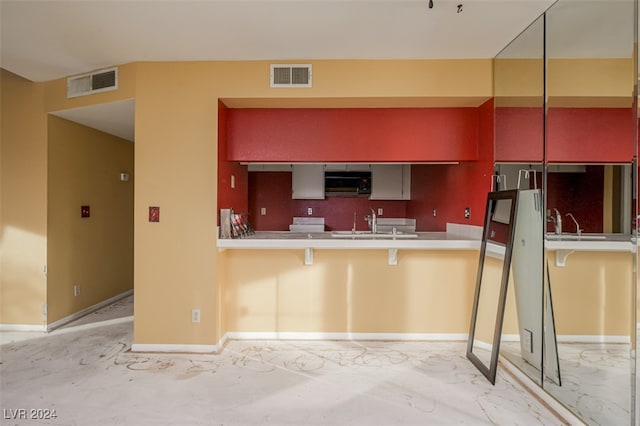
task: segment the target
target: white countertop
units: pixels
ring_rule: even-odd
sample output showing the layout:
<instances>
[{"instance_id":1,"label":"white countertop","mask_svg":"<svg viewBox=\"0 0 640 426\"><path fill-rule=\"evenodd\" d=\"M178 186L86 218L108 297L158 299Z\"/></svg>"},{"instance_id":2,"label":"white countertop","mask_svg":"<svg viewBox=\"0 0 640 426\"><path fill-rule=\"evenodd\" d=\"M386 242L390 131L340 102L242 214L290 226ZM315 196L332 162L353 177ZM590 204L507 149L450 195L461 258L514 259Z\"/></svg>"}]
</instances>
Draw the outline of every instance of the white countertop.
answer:
<instances>
[{"instance_id":1,"label":"white countertop","mask_svg":"<svg viewBox=\"0 0 640 426\"><path fill-rule=\"evenodd\" d=\"M578 237L574 235L562 236L558 237L553 235L545 237L545 247L549 250L595 251L618 252L636 252L637 243L629 235L623 234L586 234L582 237ZM592 239L595 235L595 238L604 237L597 239Z\"/></svg>"},{"instance_id":2,"label":"white countertop","mask_svg":"<svg viewBox=\"0 0 640 426\"><path fill-rule=\"evenodd\" d=\"M332 237L331 232L313 233L303 233L258 231L253 235L238 239L218 239L217 246L221 249L304 249L308 248L319 249L407 249L430 250L476 250L480 248L480 240L445 232L417 232L417 238L399 238L395 239L387 237L349 238L342 237L338 238Z\"/></svg>"},{"instance_id":3,"label":"white countertop","mask_svg":"<svg viewBox=\"0 0 640 426\"><path fill-rule=\"evenodd\" d=\"M393 238L385 237L351 238L343 236L339 238L332 237L332 232L303 233L280 231L259 231L252 235L237 239L218 239L217 243L218 249L403 249L426 250L479 250L481 243L480 239L448 232L418 232L416 238ZM636 245L631 242L629 236L606 234L604 239L577 239L573 237L545 239L545 247L549 250L593 251L614 252L635 252Z\"/></svg>"}]
</instances>

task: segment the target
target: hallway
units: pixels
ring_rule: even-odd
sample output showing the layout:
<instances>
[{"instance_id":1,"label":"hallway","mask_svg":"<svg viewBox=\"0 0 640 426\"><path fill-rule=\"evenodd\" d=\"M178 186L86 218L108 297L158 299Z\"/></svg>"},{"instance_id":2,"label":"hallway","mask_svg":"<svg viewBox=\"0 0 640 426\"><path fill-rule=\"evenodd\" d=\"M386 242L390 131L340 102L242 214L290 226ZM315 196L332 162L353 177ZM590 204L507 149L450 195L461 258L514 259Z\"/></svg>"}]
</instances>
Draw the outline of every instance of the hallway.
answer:
<instances>
[{"instance_id":1,"label":"hallway","mask_svg":"<svg viewBox=\"0 0 640 426\"><path fill-rule=\"evenodd\" d=\"M465 342L246 341L230 341L220 355L184 354L142 354L129 352L132 339L132 296L47 335L24 340L25 333L2 333L0 376L2 391L2 424L109 425L256 425L438 425L461 424L557 425L563 423L532 397L501 368L495 388L465 359ZM45 421L15 419L20 409L54 409L57 418Z\"/></svg>"}]
</instances>

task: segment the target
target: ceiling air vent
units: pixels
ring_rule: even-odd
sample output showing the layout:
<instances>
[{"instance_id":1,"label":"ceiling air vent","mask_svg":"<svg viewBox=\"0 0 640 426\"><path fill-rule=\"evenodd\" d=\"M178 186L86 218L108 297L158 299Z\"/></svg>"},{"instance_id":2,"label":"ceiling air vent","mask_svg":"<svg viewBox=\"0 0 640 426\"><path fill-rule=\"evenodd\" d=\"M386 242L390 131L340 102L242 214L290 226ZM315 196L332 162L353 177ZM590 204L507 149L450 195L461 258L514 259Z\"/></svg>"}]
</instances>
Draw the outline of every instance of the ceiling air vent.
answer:
<instances>
[{"instance_id":1,"label":"ceiling air vent","mask_svg":"<svg viewBox=\"0 0 640 426\"><path fill-rule=\"evenodd\" d=\"M312 64L271 64L270 73L270 87L274 88L291 87L312 87Z\"/></svg>"},{"instance_id":2,"label":"ceiling air vent","mask_svg":"<svg viewBox=\"0 0 640 426\"><path fill-rule=\"evenodd\" d=\"M118 79L117 68L113 68L67 78L67 94L68 98L77 97L117 89L118 85Z\"/></svg>"}]
</instances>

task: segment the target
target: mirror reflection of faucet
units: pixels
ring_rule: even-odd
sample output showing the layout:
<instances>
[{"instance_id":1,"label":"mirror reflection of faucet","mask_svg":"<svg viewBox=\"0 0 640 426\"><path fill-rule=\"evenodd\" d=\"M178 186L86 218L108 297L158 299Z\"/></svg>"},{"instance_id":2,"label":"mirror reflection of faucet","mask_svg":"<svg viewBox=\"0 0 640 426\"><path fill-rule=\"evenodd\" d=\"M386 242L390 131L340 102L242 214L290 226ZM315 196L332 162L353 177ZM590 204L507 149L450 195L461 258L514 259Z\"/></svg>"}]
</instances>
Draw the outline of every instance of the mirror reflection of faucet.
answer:
<instances>
[{"instance_id":1,"label":"mirror reflection of faucet","mask_svg":"<svg viewBox=\"0 0 640 426\"><path fill-rule=\"evenodd\" d=\"M554 232L557 236L562 234L562 217L560 213L557 208L554 208L555 214L555 216L552 216L548 210L547 217L547 222L553 222L554 226Z\"/></svg>"},{"instance_id":2,"label":"mirror reflection of faucet","mask_svg":"<svg viewBox=\"0 0 640 426\"><path fill-rule=\"evenodd\" d=\"M558 236L562 234L562 217L560 213L557 208L554 208L555 213L556 213L554 225L555 225L555 232Z\"/></svg>"},{"instance_id":3,"label":"mirror reflection of faucet","mask_svg":"<svg viewBox=\"0 0 640 426\"><path fill-rule=\"evenodd\" d=\"M579 237L581 234L582 230L579 225L577 221L573 215L571 214L573 213L567 213L566 216L568 216L572 219L576 226L576 233Z\"/></svg>"}]
</instances>

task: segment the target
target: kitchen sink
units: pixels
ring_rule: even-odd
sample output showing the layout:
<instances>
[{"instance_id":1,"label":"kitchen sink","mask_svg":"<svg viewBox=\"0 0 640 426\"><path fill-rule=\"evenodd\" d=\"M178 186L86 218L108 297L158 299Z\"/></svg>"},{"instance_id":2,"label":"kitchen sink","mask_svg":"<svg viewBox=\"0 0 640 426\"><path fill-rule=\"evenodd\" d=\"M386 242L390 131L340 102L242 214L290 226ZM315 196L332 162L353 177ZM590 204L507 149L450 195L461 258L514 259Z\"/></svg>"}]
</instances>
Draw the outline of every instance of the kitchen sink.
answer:
<instances>
[{"instance_id":1,"label":"kitchen sink","mask_svg":"<svg viewBox=\"0 0 640 426\"><path fill-rule=\"evenodd\" d=\"M331 234L332 237L337 238L369 239L403 239L416 238L419 236L415 233L411 233L399 232L394 233L390 232L379 232L374 234L369 231L333 231Z\"/></svg>"}]
</instances>

